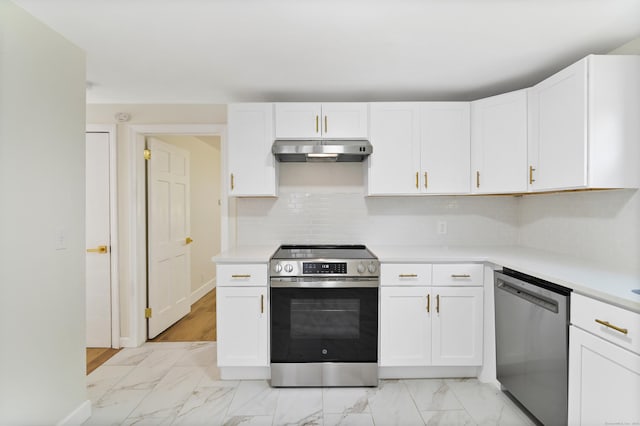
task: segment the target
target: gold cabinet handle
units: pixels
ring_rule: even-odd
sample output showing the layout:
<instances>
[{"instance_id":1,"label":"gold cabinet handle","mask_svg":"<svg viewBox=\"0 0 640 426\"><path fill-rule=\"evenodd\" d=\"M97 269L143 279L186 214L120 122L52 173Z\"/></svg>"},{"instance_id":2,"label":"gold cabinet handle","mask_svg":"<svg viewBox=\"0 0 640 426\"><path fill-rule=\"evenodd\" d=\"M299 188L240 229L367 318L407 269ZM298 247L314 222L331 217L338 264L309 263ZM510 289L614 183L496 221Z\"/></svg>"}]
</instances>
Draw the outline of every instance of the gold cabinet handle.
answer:
<instances>
[{"instance_id":1,"label":"gold cabinet handle","mask_svg":"<svg viewBox=\"0 0 640 426\"><path fill-rule=\"evenodd\" d=\"M424 186L426 190L428 187L428 173L426 172L424 172Z\"/></svg>"},{"instance_id":2,"label":"gold cabinet handle","mask_svg":"<svg viewBox=\"0 0 640 426\"><path fill-rule=\"evenodd\" d=\"M617 331L623 334L627 335L628 333L628 329L619 327L616 326L611 324L607 321L602 320L598 319L595 319L595 322Z\"/></svg>"},{"instance_id":3,"label":"gold cabinet handle","mask_svg":"<svg viewBox=\"0 0 640 426\"><path fill-rule=\"evenodd\" d=\"M328 117L326 114L324 117L324 133L326 134L328 131Z\"/></svg>"},{"instance_id":4,"label":"gold cabinet handle","mask_svg":"<svg viewBox=\"0 0 640 426\"><path fill-rule=\"evenodd\" d=\"M316 128L316 133L319 133L319 117L317 114L315 118Z\"/></svg>"},{"instance_id":5,"label":"gold cabinet handle","mask_svg":"<svg viewBox=\"0 0 640 426\"><path fill-rule=\"evenodd\" d=\"M108 253L108 247L105 245L101 245L95 248L86 249L86 252L94 253L93 252L97 253L104 254Z\"/></svg>"},{"instance_id":6,"label":"gold cabinet handle","mask_svg":"<svg viewBox=\"0 0 640 426\"><path fill-rule=\"evenodd\" d=\"M419 276L416 274L399 274L398 276L401 278L416 278Z\"/></svg>"},{"instance_id":7,"label":"gold cabinet handle","mask_svg":"<svg viewBox=\"0 0 640 426\"><path fill-rule=\"evenodd\" d=\"M471 276L472 275L466 274L451 274L451 278L470 278Z\"/></svg>"},{"instance_id":8,"label":"gold cabinet handle","mask_svg":"<svg viewBox=\"0 0 640 426\"><path fill-rule=\"evenodd\" d=\"M439 293L436 297L436 312L439 313L440 302L439 295Z\"/></svg>"},{"instance_id":9,"label":"gold cabinet handle","mask_svg":"<svg viewBox=\"0 0 640 426\"><path fill-rule=\"evenodd\" d=\"M417 190L419 187L419 172L416 172L415 177L415 184Z\"/></svg>"},{"instance_id":10,"label":"gold cabinet handle","mask_svg":"<svg viewBox=\"0 0 640 426\"><path fill-rule=\"evenodd\" d=\"M186 237L185 240L185 244L187 245L192 243L193 241L194 240L190 237Z\"/></svg>"},{"instance_id":11,"label":"gold cabinet handle","mask_svg":"<svg viewBox=\"0 0 640 426\"><path fill-rule=\"evenodd\" d=\"M235 174L231 173L230 178L230 184L231 190L234 190L234 175Z\"/></svg>"},{"instance_id":12,"label":"gold cabinet handle","mask_svg":"<svg viewBox=\"0 0 640 426\"><path fill-rule=\"evenodd\" d=\"M537 170L532 166L530 164L529 169L529 184L534 184L532 183L536 181L537 180L533 179L533 172Z\"/></svg>"},{"instance_id":13,"label":"gold cabinet handle","mask_svg":"<svg viewBox=\"0 0 640 426\"><path fill-rule=\"evenodd\" d=\"M232 274L231 277L234 278L240 279L241 278L250 278L251 276L251 274Z\"/></svg>"},{"instance_id":14,"label":"gold cabinet handle","mask_svg":"<svg viewBox=\"0 0 640 426\"><path fill-rule=\"evenodd\" d=\"M265 295L261 294L261 314L265 313L264 312L264 296Z\"/></svg>"},{"instance_id":15,"label":"gold cabinet handle","mask_svg":"<svg viewBox=\"0 0 640 426\"><path fill-rule=\"evenodd\" d=\"M427 303L426 308L428 314L430 311L430 294L427 294Z\"/></svg>"},{"instance_id":16,"label":"gold cabinet handle","mask_svg":"<svg viewBox=\"0 0 640 426\"><path fill-rule=\"evenodd\" d=\"M476 187L479 188L480 186L480 172L478 171L476 171Z\"/></svg>"}]
</instances>

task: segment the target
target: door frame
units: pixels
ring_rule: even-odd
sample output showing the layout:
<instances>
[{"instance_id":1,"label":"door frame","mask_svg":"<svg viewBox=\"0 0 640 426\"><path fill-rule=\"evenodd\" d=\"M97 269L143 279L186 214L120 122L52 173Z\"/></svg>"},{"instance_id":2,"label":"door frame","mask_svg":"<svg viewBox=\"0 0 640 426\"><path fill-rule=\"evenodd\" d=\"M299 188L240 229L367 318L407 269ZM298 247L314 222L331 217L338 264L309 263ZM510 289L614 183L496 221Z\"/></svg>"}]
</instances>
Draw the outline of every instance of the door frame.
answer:
<instances>
[{"instance_id":1,"label":"door frame","mask_svg":"<svg viewBox=\"0 0 640 426\"><path fill-rule=\"evenodd\" d=\"M85 133L107 133L109 136L109 175L110 231L110 261L111 319L111 348L121 348L120 329L119 279L118 222L117 159L117 126L114 124L86 124Z\"/></svg>"},{"instance_id":2,"label":"door frame","mask_svg":"<svg viewBox=\"0 0 640 426\"><path fill-rule=\"evenodd\" d=\"M144 153L146 136L157 135L219 136L221 143L221 231L221 251L229 249L229 243L235 236L230 237L230 231L236 227L230 225L230 216L227 185L227 166L226 162L227 142L226 134L227 128L226 124L154 124L150 125L129 125L129 154L130 164L128 188L130 196L129 221L130 225L129 236L129 247L130 313L130 337L121 340L121 346L136 347L141 345L146 341L147 333L147 327L145 315L147 296L147 265L146 230L147 222L145 200L146 182Z\"/></svg>"}]
</instances>

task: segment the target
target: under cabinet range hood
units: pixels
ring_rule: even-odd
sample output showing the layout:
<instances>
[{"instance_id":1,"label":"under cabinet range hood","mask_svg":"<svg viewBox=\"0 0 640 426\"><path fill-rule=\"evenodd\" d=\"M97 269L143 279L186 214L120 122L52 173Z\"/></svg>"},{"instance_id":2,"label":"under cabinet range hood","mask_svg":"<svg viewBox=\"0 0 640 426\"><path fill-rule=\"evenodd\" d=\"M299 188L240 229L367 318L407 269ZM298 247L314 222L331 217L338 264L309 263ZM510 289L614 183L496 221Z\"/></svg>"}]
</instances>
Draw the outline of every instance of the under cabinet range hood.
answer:
<instances>
[{"instance_id":1,"label":"under cabinet range hood","mask_svg":"<svg viewBox=\"0 0 640 426\"><path fill-rule=\"evenodd\" d=\"M285 162L361 162L372 153L372 146L370 142L366 140L276 140L272 147L272 151L278 161Z\"/></svg>"}]
</instances>

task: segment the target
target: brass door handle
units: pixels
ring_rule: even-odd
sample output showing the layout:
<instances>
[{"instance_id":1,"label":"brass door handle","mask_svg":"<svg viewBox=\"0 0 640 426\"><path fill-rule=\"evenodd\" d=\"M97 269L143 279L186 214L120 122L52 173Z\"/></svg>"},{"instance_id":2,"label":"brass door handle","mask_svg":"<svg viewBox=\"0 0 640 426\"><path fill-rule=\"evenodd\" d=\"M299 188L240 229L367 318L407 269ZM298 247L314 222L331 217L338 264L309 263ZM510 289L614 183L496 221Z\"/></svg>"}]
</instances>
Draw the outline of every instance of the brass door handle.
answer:
<instances>
[{"instance_id":1,"label":"brass door handle","mask_svg":"<svg viewBox=\"0 0 640 426\"><path fill-rule=\"evenodd\" d=\"M190 237L186 237L185 240L185 244L187 245L192 243L193 241L194 240Z\"/></svg>"},{"instance_id":2,"label":"brass door handle","mask_svg":"<svg viewBox=\"0 0 640 426\"><path fill-rule=\"evenodd\" d=\"M398 276L401 278L415 278L419 276L416 274L399 274Z\"/></svg>"},{"instance_id":3,"label":"brass door handle","mask_svg":"<svg viewBox=\"0 0 640 426\"><path fill-rule=\"evenodd\" d=\"M261 295L261 314L265 313L264 312L264 295Z\"/></svg>"},{"instance_id":4,"label":"brass door handle","mask_svg":"<svg viewBox=\"0 0 640 426\"><path fill-rule=\"evenodd\" d=\"M103 254L108 253L108 247L105 245L101 245L96 248L94 248L86 249L86 252L94 252Z\"/></svg>"},{"instance_id":5,"label":"brass door handle","mask_svg":"<svg viewBox=\"0 0 640 426\"><path fill-rule=\"evenodd\" d=\"M231 277L234 278L249 278L252 276L249 274L232 274Z\"/></svg>"},{"instance_id":6,"label":"brass door handle","mask_svg":"<svg viewBox=\"0 0 640 426\"><path fill-rule=\"evenodd\" d=\"M439 295L439 293L436 297L436 312L439 313L440 302Z\"/></svg>"},{"instance_id":7,"label":"brass door handle","mask_svg":"<svg viewBox=\"0 0 640 426\"><path fill-rule=\"evenodd\" d=\"M596 322L607 327L615 330L623 334L628 334L628 329L619 327L616 326L611 324L607 321L602 320L598 319L595 319L595 323Z\"/></svg>"},{"instance_id":8,"label":"brass door handle","mask_svg":"<svg viewBox=\"0 0 640 426\"><path fill-rule=\"evenodd\" d=\"M535 183L535 179L533 179L533 172L537 170L532 166L529 166L529 184L533 184L534 181Z\"/></svg>"},{"instance_id":9,"label":"brass door handle","mask_svg":"<svg viewBox=\"0 0 640 426\"><path fill-rule=\"evenodd\" d=\"M427 303L426 308L428 314L430 311L430 294L427 294Z\"/></svg>"},{"instance_id":10,"label":"brass door handle","mask_svg":"<svg viewBox=\"0 0 640 426\"><path fill-rule=\"evenodd\" d=\"M469 278L472 277L468 274L451 274L451 278Z\"/></svg>"}]
</instances>

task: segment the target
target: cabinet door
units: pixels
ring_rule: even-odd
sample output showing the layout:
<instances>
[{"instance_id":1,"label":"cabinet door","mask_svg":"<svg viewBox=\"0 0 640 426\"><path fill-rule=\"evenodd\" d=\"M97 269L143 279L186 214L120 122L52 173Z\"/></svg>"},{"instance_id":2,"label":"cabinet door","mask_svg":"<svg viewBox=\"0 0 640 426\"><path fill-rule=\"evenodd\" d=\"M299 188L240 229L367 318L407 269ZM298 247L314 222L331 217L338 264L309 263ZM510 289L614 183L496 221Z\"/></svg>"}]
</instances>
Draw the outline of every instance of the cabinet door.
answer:
<instances>
[{"instance_id":1,"label":"cabinet door","mask_svg":"<svg viewBox=\"0 0 640 426\"><path fill-rule=\"evenodd\" d=\"M340 138L341 139L366 139L368 136L368 103L322 103L322 132L323 138L330 139Z\"/></svg>"},{"instance_id":2,"label":"cabinet door","mask_svg":"<svg viewBox=\"0 0 640 426\"><path fill-rule=\"evenodd\" d=\"M426 193L445 194L470 193L470 104L466 102L428 102L421 105L420 133L421 147L421 191Z\"/></svg>"},{"instance_id":3,"label":"cabinet door","mask_svg":"<svg viewBox=\"0 0 640 426\"><path fill-rule=\"evenodd\" d=\"M432 365L448 366L461 365L469 366L482 364L483 334L483 287L432 287L433 306L432 329L433 336L432 341Z\"/></svg>"},{"instance_id":4,"label":"cabinet door","mask_svg":"<svg viewBox=\"0 0 640 426\"><path fill-rule=\"evenodd\" d=\"M529 189L533 191L559 189L583 188L587 183L587 58L568 67L533 87L529 93L529 165L531 169Z\"/></svg>"},{"instance_id":5,"label":"cabinet door","mask_svg":"<svg viewBox=\"0 0 640 426\"><path fill-rule=\"evenodd\" d=\"M271 150L273 142L273 104L267 103L251 103L247 104L232 104L228 106L228 140L229 196L277 196L277 177L276 162Z\"/></svg>"},{"instance_id":6,"label":"cabinet door","mask_svg":"<svg viewBox=\"0 0 640 426\"><path fill-rule=\"evenodd\" d=\"M218 366L269 366L268 346L269 302L267 296L268 287L218 287L216 296L217 302L217 332Z\"/></svg>"},{"instance_id":7,"label":"cabinet door","mask_svg":"<svg viewBox=\"0 0 640 426\"><path fill-rule=\"evenodd\" d=\"M428 287L384 287L380 289L381 294L380 317L380 366L422 366L429 365L431 360L431 351L430 347L431 335L431 317L433 310L433 302L430 297Z\"/></svg>"},{"instance_id":8,"label":"cabinet door","mask_svg":"<svg viewBox=\"0 0 640 426\"><path fill-rule=\"evenodd\" d=\"M592 335L574 326L570 326L569 368L569 389L568 424L573 425L636 424L640 418L640 355L633 353Z\"/></svg>"},{"instance_id":9,"label":"cabinet door","mask_svg":"<svg viewBox=\"0 0 640 426\"><path fill-rule=\"evenodd\" d=\"M276 139L319 139L321 136L322 122L322 117L321 104L317 103L275 103L275 135Z\"/></svg>"},{"instance_id":10,"label":"cabinet door","mask_svg":"<svg viewBox=\"0 0 640 426\"><path fill-rule=\"evenodd\" d=\"M471 103L471 188L473 193L500 193L527 192L527 90L525 89L476 101Z\"/></svg>"},{"instance_id":11,"label":"cabinet door","mask_svg":"<svg viewBox=\"0 0 640 426\"><path fill-rule=\"evenodd\" d=\"M373 146L373 152L368 159L368 195L397 194L419 194L420 146L420 140L419 103L371 103L370 108L370 140Z\"/></svg>"}]
</instances>

